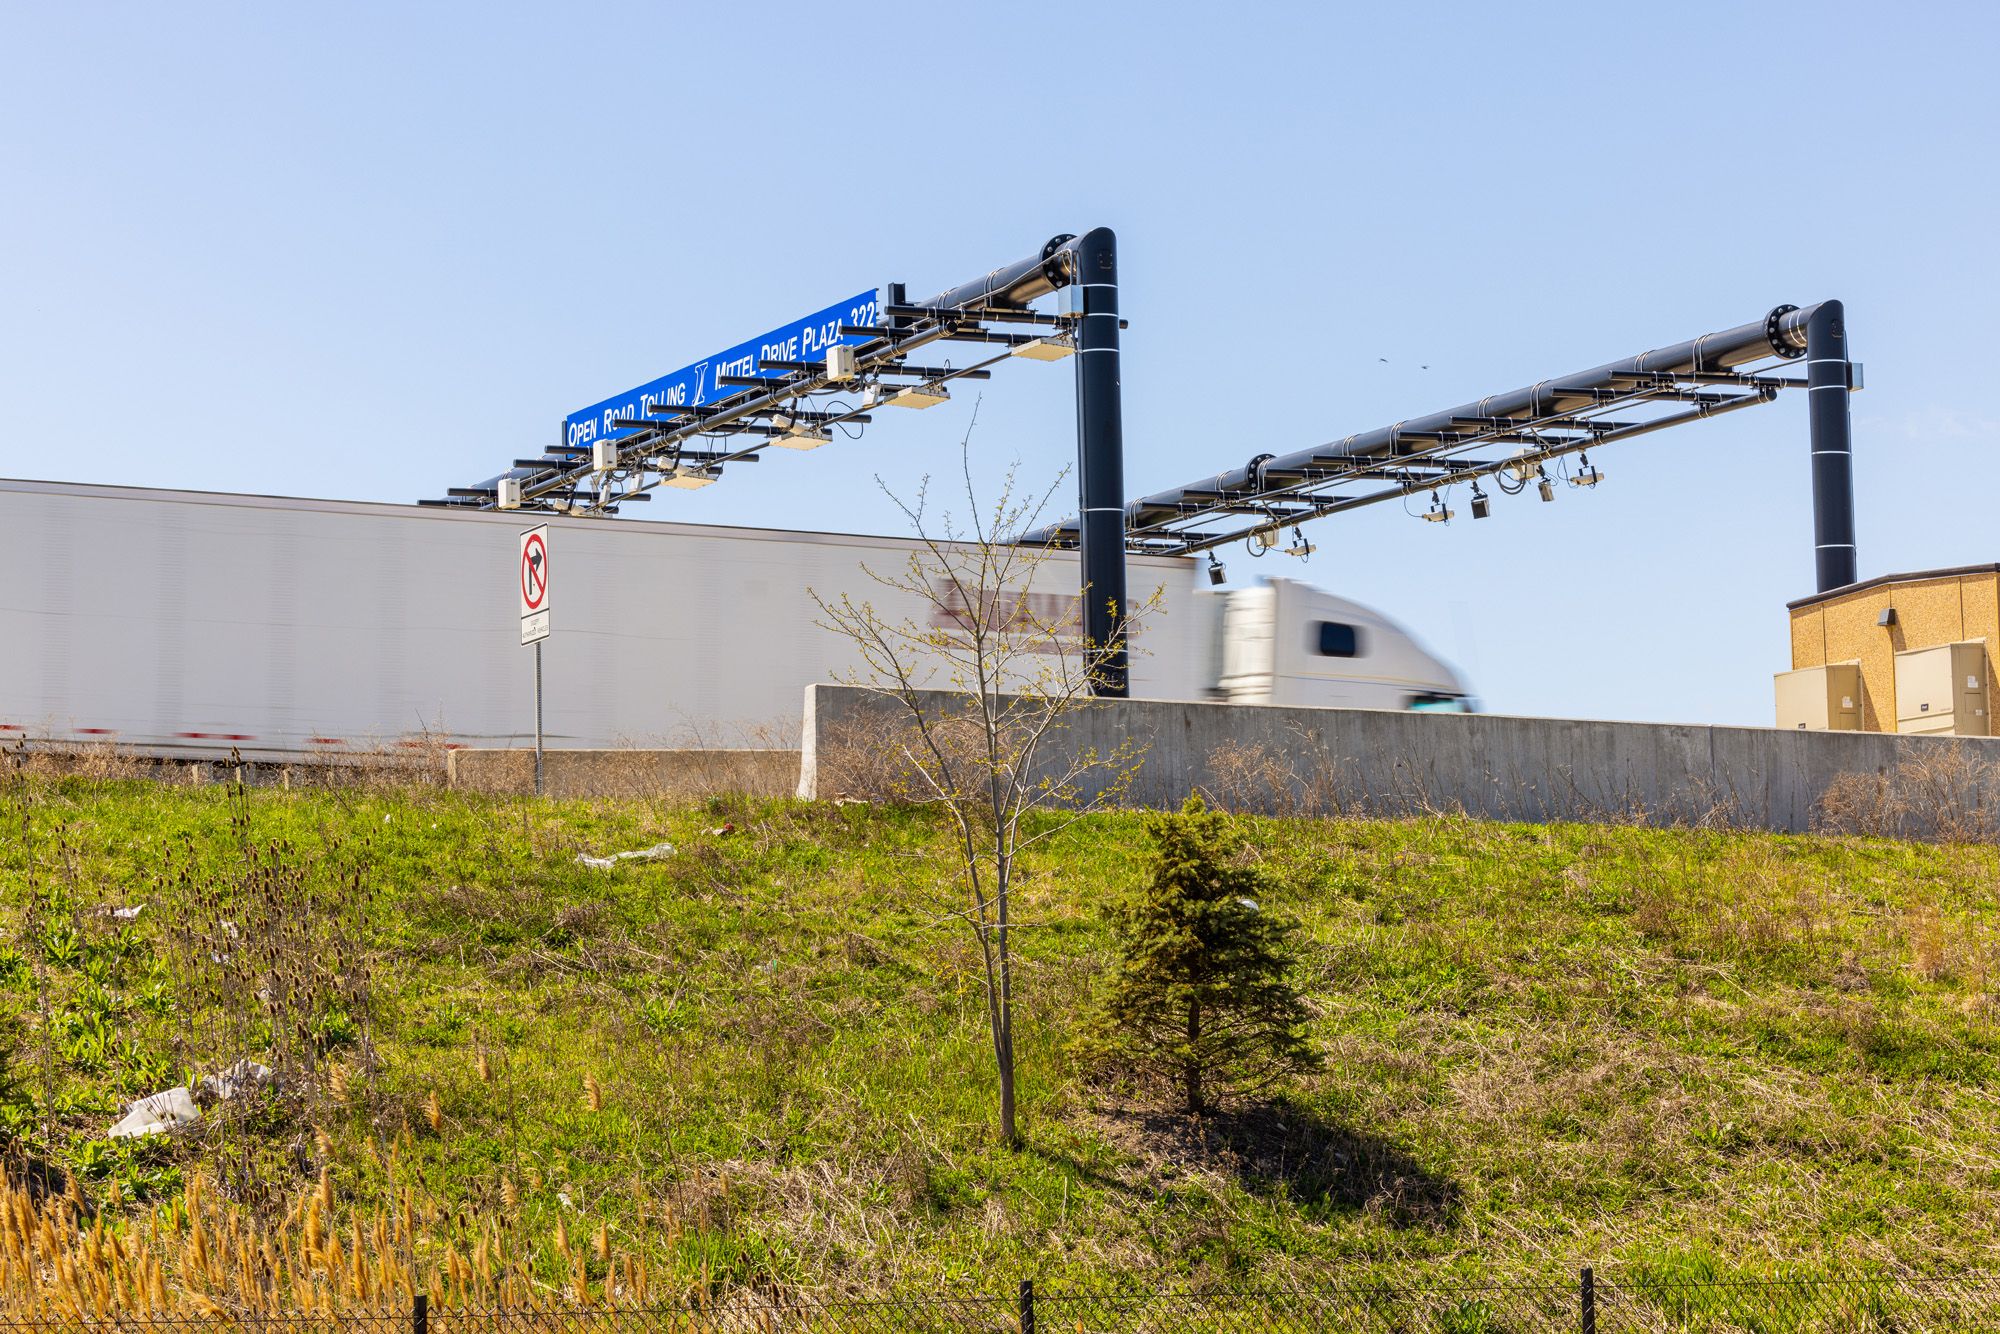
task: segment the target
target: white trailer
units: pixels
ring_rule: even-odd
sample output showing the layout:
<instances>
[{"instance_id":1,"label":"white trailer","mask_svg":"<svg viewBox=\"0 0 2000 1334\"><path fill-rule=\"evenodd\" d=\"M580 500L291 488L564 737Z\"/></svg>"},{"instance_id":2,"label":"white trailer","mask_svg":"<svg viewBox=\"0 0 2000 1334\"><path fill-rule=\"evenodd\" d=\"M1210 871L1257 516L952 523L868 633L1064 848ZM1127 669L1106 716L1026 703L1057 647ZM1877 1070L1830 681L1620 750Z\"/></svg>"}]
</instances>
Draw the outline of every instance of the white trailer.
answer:
<instances>
[{"instance_id":1,"label":"white trailer","mask_svg":"<svg viewBox=\"0 0 2000 1334\"><path fill-rule=\"evenodd\" d=\"M533 735L533 651L520 646L515 581L520 514L0 479L0 527L9 561L0 586L0 740L111 741L142 755L267 759L329 758L404 745L525 746ZM883 589L863 568L900 573L914 545L907 539L620 520L549 517L553 633L545 646L545 729L550 747L794 744L805 685L844 677L861 666L850 643L822 628L814 596L872 601L884 616L923 618L931 608ZM1224 605L1267 590L1207 591L1192 559L1132 556L1129 582L1135 600L1159 588L1162 602L1135 637L1130 686L1135 697L1235 699L1399 708L1466 696L1457 676L1384 618L1367 612L1366 653L1303 670L1274 669L1263 692L1244 670L1222 682ZM1055 554L1035 580L1042 593L1074 592L1076 557ZM1375 656L1394 657L1395 671L1369 671ZM1273 601L1271 624L1292 605L1288 594Z\"/></svg>"}]
</instances>

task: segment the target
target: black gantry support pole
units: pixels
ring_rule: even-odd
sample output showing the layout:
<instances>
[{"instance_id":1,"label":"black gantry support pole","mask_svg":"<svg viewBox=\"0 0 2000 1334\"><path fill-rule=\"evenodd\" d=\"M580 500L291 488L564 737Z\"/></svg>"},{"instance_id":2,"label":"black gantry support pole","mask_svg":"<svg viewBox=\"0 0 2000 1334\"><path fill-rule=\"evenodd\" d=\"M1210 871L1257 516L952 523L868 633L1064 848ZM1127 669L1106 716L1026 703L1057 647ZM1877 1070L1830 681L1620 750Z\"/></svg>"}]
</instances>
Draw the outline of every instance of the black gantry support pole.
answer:
<instances>
[{"instance_id":1,"label":"black gantry support pole","mask_svg":"<svg viewBox=\"0 0 2000 1334\"><path fill-rule=\"evenodd\" d=\"M1848 396L1853 384L1852 364L1846 349L1843 308L1839 301L1825 301L1814 308L1806 326L1806 345L1817 588L1820 593L1852 584L1858 579L1853 507L1851 425Z\"/></svg>"},{"instance_id":2,"label":"black gantry support pole","mask_svg":"<svg viewBox=\"0 0 2000 1334\"><path fill-rule=\"evenodd\" d=\"M1127 604L1124 489L1116 241L1112 230L1098 227L1075 241L1076 267L1072 278L1078 289L1080 318L1077 322L1077 418L1078 426L1081 574L1084 591L1084 627L1095 694L1120 698L1128 696L1128 660L1124 621Z\"/></svg>"}]
</instances>

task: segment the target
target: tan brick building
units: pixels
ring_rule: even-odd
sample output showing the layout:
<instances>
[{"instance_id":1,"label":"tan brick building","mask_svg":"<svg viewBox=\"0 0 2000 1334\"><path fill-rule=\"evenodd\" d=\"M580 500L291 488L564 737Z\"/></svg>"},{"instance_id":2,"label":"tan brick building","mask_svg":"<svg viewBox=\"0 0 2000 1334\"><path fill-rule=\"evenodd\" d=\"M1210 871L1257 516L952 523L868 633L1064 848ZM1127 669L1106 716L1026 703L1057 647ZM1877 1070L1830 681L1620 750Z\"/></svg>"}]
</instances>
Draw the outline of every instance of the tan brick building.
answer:
<instances>
[{"instance_id":1,"label":"tan brick building","mask_svg":"<svg viewBox=\"0 0 2000 1334\"><path fill-rule=\"evenodd\" d=\"M1878 577L1789 603L1793 672L1780 674L1777 685L1779 726L1992 735L1989 677L1994 651L2000 648L2000 563Z\"/></svg>"}]
</instances>

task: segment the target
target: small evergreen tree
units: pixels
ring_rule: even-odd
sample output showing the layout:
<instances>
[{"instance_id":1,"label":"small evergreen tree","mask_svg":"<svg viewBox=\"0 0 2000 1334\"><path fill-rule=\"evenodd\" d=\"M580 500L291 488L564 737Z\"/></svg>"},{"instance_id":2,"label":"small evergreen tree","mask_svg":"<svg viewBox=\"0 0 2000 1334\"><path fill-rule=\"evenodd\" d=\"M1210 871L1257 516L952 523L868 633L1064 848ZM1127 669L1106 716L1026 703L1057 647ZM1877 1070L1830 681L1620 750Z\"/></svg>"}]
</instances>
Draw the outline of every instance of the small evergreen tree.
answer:
<instances>
[{"instance_id":1,"label":"small evergreen tree","mask_svg":"<svg viewBox=\"0 0 2000 1334\"><path fill-rule=\"evenodd\" d=\"M1294 982L1296 924L1268 913L1259 904L1268 882L1258 869L1231 864L1235 848L1227 819L1192 796L1179 814L1155 815L1146 822L1153 843L1150 884L1114 913L1121 954L1095 1033L1101 1050L1178 1085L1190 1112L1202 1113L1217 1096L1253 1094L1281 1077L1318 1068L1319 1058L1304 1035L1309 1015Z\"/></svg>"}]
</instances>

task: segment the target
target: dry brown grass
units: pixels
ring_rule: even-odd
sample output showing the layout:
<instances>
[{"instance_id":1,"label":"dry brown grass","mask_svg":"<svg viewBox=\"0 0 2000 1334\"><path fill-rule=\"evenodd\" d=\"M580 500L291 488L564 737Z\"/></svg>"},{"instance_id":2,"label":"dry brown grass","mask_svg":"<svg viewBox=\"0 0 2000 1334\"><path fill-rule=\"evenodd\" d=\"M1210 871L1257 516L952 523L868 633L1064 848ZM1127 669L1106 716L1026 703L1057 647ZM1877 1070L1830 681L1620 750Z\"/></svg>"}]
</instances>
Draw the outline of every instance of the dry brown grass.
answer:
<instances>
[{"instance_id":1,"label":"dry brown grass","mask_svg":"<svg viewBox=\"0 0 2000 1334\"><path fill-rule=\"evenodd\" d=\"M1981 759L1957 747L1939 746L1880 774L1847 773L1834 778L1820 801L1815 824L1820 832L1959 843L2000 843L2000 758Z\"/></svg>"},{"instance_id":2,"label":"dry brown grass","mask_svg":"<svg viewBox=\"0 0 2000 1334\"><path fill-rule=\"evenodd\" d=\"M1329 763L1316 735L1300 729L1295 745L1287 746L1230 741L1213 748L1207 757L1208 782L1198 785L1202 796L1211 806L1237 814L1265 814L1286 817L1318 818L1360 815L1365 805L1345 777Z\"/></svg>"},{"instance_id":3,"label":"dry brown grass","mask_svg":"<svg viewBox=\"0 0 2000 1334\"><path fill-rule=\"evenodd\" d=\"M67 1322L167 1316L216 1318L405 1310L419 1291L440 1308L518 1309L556 1304L641 1306L650 1300L645 1262L615 1249L608 1234L598 1237L594 1267L560 1227L550 1239L530 1238L513 1219L475 1216L465 1208L441 1209L405 1188L392 1205L341 1207L330 1175L301 1193L272 1225L223 1198L207 1180L193 1177L179 1200L152 1213L117 1220L108 1201L88 1201L72 1180L63 1193L39 1192L25 1178L0 1174L0 1310L7 1318ZM571 1281L559 1292L533 1277L532 1256L553 1250L566 1260Z\"/></svg>"},{"instance_id":4,"label":"dry brown grass","mask_svg":"<svg viewBox=\"0 0 2000 1334\"><path fill-rule=\"evenodd\" d=\"M912 723L899 719L880 725L841 723L823 725L817 734L814 761L818 800L865 800L910 801L927 799L915 757L923 743ZM968 729L954 728L950 719L939 720L938 736L962 746L972 744Z\"/></svg>"},{"instance_id":5,"label":"dry brown grass","mask_svg":"<svg viewBox=\"0 0 2000 1334\"><path fill-rule=\"evenodd\" d=\"M715 796L788 797L795 793L798 777L798 751L782 749L630 749L545 752L543 792L550 798L657 802L677 805ZM511 750L461 750L453 754L448 769L450 784L459 790L492 794L528 795L533 789L533 751Z\"/></svg>"},{"instance_id":6,"label":"dry brown grass","mask_svg":"<svg viewBox=\"0 0 2000 1334\"><path fill-rule=\"evenodd\" d=\"M1195 787L1212 806L1238 814L1312 819L1370 817L1479 818L1482 812L1468 809L1466 800L1440 790L1441 785L1413 768L1400 766L1380 776L1379 791L1369 792L1360 775L1335 760L1318 731L1298 724L1284 743L1227 741L1210 750L1205 760L1206 778ZM1735 828L1741 823L1735 800L1690 785L1675 811L1660 810L1635 791L1596 797L1581 791L1566 771L1530 777L1492 778L1494 788L1507 790L1502 809L1540 812L1538 819L1665 828Z\"/></svg>"},{"instance_id":7,"label":"dry brown grass","mask_svg":"<svg viewBox=\"0 0 2000 1334\"><path fill-rule=\"evenodd\" d=\"M419 737L298 762L263 760L234 753L222 759L187 759L149 755L117 742L22 741L0 749L0 776L34 779L78 779L90 781L149 780L170 783L241 783L253 786L329 788L384 792L443 786L451 747L442 737Z\"/></svg>"},{"instance_id":8,"label":"dry brown grass","mask_svg":"<svg viewBox=\"0 0 2000 1334\"><path fill-rule=\"evenodd\" d=\"M167 765L138 755L116 742L33 743L24 740L0 749L0 775L27 778L76 778L97 781L143 778L185 778L185 766Z\"/></svg>"}]
</instances>

